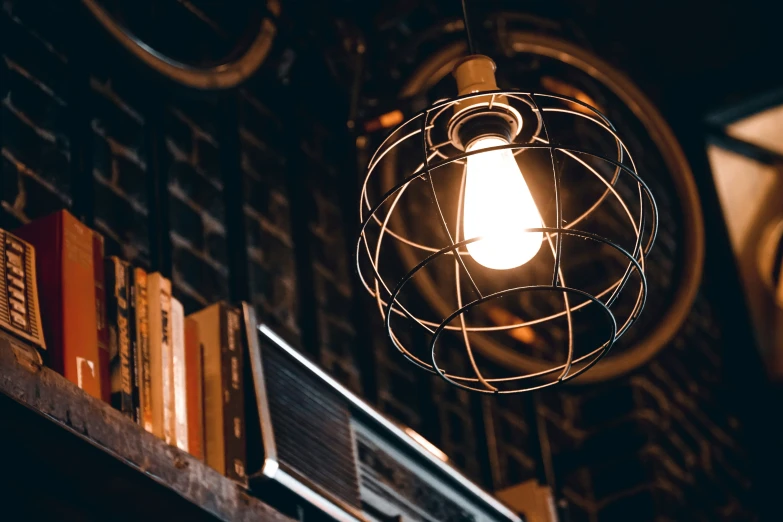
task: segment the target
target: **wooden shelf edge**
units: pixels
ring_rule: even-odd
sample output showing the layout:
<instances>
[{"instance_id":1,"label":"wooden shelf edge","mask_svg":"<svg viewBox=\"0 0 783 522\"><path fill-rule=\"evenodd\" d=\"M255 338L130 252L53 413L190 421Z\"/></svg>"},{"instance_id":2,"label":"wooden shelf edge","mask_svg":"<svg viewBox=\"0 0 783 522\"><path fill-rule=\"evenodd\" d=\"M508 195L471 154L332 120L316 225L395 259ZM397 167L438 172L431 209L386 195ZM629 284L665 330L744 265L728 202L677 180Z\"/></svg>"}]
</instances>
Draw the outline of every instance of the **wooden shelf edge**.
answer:
<instances>
[{"instance_id":1,"label":"wooden shelf edge","mask_svg":"<svg viewBox=\"0 0 783 522\"><path fill-rule=\"evenodd\" d=\"M287 522L291 520L250 494L242 487L188 454L151 435L107 404L88 395L60 375L47 368L29 364L21 354L21 349L30 350L29 346L0 332L0 393L40 415L172 491L210 515L228 522L273 521Z\"/></svg>"}]
</instances>

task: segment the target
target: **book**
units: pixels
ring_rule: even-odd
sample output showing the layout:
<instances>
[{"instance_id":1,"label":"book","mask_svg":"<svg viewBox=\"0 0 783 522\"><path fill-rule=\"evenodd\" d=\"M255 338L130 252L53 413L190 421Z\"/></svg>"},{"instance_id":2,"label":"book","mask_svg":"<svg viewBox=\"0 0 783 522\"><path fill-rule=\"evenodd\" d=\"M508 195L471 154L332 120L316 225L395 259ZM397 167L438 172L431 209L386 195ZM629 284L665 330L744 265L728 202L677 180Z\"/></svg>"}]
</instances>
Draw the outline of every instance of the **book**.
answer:
<instances>
[{"instance_id":1,"label":"book","mask_svg":"<svg viewBox=\"0 0 783 522\"><path fill-rule=\"evenodd\" d=\"M132 295L130 282L132 270L129 264L114 255L105 259L106 309L106 317L109 345L111 396L111 405L136 422L138 406L136 402L138 395L135 376L135 364L132 338L135 334L132 321L131 307Z\"/></svg>"},{"instance_id":2,"label":"book","mask_svg":"<svg viewBox=\"0 0 783 522\"><path fill-rule=\"evenodd\" d=\"M147 272L140 268L135 268L133 272L132 299L132 315L135 325L136 334L135 339L134 362L136 386L138 397L134 402L138 405L137 416L137 422L148 432L153 433L152 394L152 384L150 368L150 348L148 310Z\"/></svg>"},{"instance_id":3,"label":"book","mask_svg":"<svg viewBox=\"0 0 783 522\"><path fill-rule=\"evenodd\" d=\"M223 356L223 379L228 385L224 388L229 389L228 400L225 406L226 417L230 418L230 423L226 423L225 443L226 447L226 475L230 478L240 481L246 481L246 441L243 380L243 360L244 344L243 340L241 314L235 307L225 310L225 340L229 352Z\"/></svg>"},{"instance_id":4,"label":"book","mask_svg":"<svg viewBox=\"0 0 783 522\"><path fill-rule=\"evenodd\" d=\"M102 235L94 231L92 244L94 276L94 283L96 306L96 314L99 355L99 372L103 401L111 403L111 389L109 363L110 359L109 352L109 341L106 314L106 296L104 262L104 240Z\"/></svg>"},{"instance_id":5,"label":"book","mask_svg":"<svg viewBox=\"0 0 783 522\"><path fill-rule=\"evenodd\" d=\"M204 414L202 345L201 345L198 322L190 318L185 318L185 367L186 379L185 383L187 408L188 450L193 456L200 460L204 460Z\"/></svg>"},{"instance_id":6,"label":"book","mask_svg":"<svg viewBox=\"0 0 783 522\"><path fill-rule=\"evenodd\" d=\"M246 479L246 444L244 420L244 404L242 378L242 354L244 350L239 311L223 303L217 303L189 316L198 323L203 349L204 412L205 434L205 455L207 464L228 477L244 483Z\"/></svg>"},{"instance_id":7,"label":"book","mask_svg":"<svg viewBox=\"0 0 783 522\"><path fill-rule=\"evenodd\" d=\"M153 434L165 440L167 444L173 444L175 431L174 394L171 341L171 282L158 272L148 275L148 305L151 400L153 428Z\"/></svg>"},{"instance_id":8,"label":"book","mask_svg":"<svg viewBox=\"0 0 783 522\"><path fill-rule=\"evenodd\" d=\"M187 359L185 353L185 322L183 305L176 299L171 298L171 340L174 405L175 426L174 439L177 447L185 451L189 451L188 436L188 410L186 385L187 381Z\"/></svg>"},{"instance_id":9,"label":"book","mask_svg":"<svg viewBox=\"0 0 783 522\"><path fill-rule=\"evenodd\" d=\"M43 327L47 348L47 364L93 397L102 399L95 291L95 275L93 263L93 232L67 211L63 210L22 226L14 233L35 247L39 298Z\"/></svg>"}]
</instances>

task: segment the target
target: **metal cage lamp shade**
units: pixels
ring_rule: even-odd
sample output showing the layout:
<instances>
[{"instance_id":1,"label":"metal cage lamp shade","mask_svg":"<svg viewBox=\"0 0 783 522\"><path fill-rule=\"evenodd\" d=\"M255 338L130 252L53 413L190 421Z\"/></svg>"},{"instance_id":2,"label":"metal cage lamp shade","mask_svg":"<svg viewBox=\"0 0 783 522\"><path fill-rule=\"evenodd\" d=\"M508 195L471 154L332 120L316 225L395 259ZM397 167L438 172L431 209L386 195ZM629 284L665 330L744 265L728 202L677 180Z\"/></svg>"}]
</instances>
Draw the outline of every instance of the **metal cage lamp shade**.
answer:
<instances>
[{"instance_id":1,"label":"metal cage lamp shade","mask_svg":"<svg viewBox=\"0 0 783 522\"><path fill-rule=\"evenodd\" d=\"M409 361L461 388L484 393L514 393L534 390L573 379L596 364L639 317L646 300L645 260L656 238L657 210L652 193L636 171L632 157L610 121L597 110L576 99L557 95L497 90L493 61L477 54L458 63L454 71L459 94L456 99L440 101L398 126L380 145L368 165L360 199L361 230L356 252L360 278L377 305L392 343ZM554 329L549 369L529 374L509 374L474 353L475 336L504 335L522 350L540 327ZM416 276L426 272L452 281L448 296L453 312L446 317L437 316L417 293ZM519 300L535 301L539 316L521 318L506 305ZM602 277L585 277L578 259L602 263ZM468 368L450 363L449 352L459 349L467 352ZM602 212L624 225L612 228L613 237L600 227ZM415 264L404 264L394 252L403 247L415 253ZM411 342L411 331L424 336L426 343ZM580 135L594 136L586 143L574 138L577 127ZM501 183L497 167L507 169L506 184ZM476 193L485 195L477 206Z\"/></svg>"}]
</instances>

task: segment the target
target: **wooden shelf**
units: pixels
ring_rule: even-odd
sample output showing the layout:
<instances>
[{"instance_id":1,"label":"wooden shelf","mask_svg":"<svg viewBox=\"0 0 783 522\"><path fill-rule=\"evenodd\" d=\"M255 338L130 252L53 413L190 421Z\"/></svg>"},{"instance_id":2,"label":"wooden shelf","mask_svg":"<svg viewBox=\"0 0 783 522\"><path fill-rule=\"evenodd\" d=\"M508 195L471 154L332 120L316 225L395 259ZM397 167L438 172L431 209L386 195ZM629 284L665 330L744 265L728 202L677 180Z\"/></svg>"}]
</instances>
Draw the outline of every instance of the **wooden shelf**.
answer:
<instances>
[{"instance_id":1,"label":"wooden shelf","mask_svg":"<svg viewBox=\"0 0 783 522\"><path fill-rule=\"evenodd\" d=\"M18 347L23 345L0 332L0 498L6 509L19 512L20 520L136 521L179 520L210 521L286 521L290 520L205 464L149 434L108 405L89 396L50 369L27 363Z\"/></svg>"}]
</instances>

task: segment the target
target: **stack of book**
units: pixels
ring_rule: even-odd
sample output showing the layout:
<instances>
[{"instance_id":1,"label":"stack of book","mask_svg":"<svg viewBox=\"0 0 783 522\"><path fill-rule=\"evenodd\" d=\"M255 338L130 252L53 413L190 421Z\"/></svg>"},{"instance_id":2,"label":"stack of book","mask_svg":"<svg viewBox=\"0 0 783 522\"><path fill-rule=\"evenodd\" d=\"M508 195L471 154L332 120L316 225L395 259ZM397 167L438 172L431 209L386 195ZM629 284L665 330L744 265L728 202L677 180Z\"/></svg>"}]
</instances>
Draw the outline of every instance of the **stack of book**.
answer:
<instances>
[{"instance_id":1,"label":"stack of book","mask_svg":"<svg viewBox=\"0 0 783 522\"><path fill-rule=\"evenodd\" d=\"M245 350L240 311L222 302L186 316L182 304L172 296L172 282L160 273L149 273L115 256L104 258L103 238L65 210L22 226L13 233L35 248L40 308L45 340L47 364L91 395L108 402L147 431L201 460L232 479L245 481L245 441L242 354Z\"/></svg>"}]
</instances>

